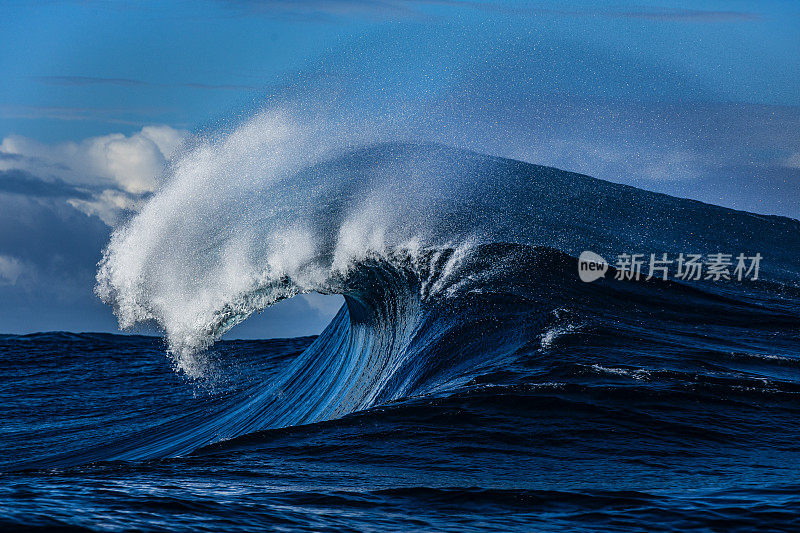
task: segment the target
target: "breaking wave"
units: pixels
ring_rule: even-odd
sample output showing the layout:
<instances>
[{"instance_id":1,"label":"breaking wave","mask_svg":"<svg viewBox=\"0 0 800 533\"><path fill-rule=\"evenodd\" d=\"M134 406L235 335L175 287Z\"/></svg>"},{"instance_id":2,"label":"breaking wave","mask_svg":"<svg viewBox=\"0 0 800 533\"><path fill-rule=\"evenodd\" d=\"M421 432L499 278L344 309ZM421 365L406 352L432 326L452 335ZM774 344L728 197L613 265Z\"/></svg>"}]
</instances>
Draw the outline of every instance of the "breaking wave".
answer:
<instances>
[{"instance_id":1,"label":"breaking wave","mask_svg":"<svg viewBox=\"0 0 800 533\"><path fill-rule=\"evenodd\" d=\"M758 287L766 299L797 298L798 262L793 250L800 249L800 223L789 219L756 215L649 192L551 168L430 144L391 143L363 144L352 139L331 141L332 136L285 112L264 112L228 132L197 140L172 163L162 188L133 219L114 233L98 269L96 293L113 306L122 327L153 320L163 329L177 368L196 379L208 372L207 349L233 326L278 301L311 292L343 295L346 303L322 334L280 374L240 397L230 398L207 410L99 450L83 451L69 460L132 459L185 454L210 443L261 430L328 420L404 398L451 393L492 375L514 372L512 361L521 350L535 350L544 357L559 338L583 331L586 324L615 323L621 332L648 329L647 322L728 321L734 325L758 319L797 323L794 313L755 301L737 284L616 281L612 274L591 285L578 280L576 257L585 249L609 258L621 253L760 253L765 257ZM636 370L587 366L587 371L622 374Z\"/></svg>"}]
</instances>

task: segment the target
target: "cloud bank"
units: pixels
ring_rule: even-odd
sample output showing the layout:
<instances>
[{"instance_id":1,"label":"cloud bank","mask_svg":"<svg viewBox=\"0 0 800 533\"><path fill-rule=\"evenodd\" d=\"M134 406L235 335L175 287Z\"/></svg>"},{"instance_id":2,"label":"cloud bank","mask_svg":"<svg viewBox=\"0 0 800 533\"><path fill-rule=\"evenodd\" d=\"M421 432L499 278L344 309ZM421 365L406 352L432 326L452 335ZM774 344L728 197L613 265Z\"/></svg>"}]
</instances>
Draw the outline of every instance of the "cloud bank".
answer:
<instances>
[{"instance_id":1,"label":"cloud bank","mask_svg":"<svg viewBox=\"0 0 800 533\"><path fill-rule=\"evenodd\" d=\"M45 144L29 138L14 135L4 138L0 144L0 191L39 197L62 198L71 206L89 215L96 215L109 226L116 224L123 213L136 208L140 201L158 187L159 179L168 161L186 139L187 132L164 125L148 126L130 135L116 133L72 142Z\"/></svg>"}]
</instances>

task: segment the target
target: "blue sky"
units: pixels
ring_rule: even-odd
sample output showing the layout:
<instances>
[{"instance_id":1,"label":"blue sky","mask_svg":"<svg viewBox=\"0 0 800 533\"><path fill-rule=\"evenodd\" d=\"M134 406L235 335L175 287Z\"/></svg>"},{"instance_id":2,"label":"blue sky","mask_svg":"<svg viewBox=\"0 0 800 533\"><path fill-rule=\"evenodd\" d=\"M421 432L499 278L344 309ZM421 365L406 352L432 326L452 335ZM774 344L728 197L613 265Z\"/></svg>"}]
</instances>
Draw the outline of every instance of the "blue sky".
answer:
<instances>
[{"instance_id":1,"label":"blue sky","mask_svg":"<svg viewBox=\"0 0 800 533\"><path fill-rule=\"evenodd\" d=\"M598 177L750 211L800 217L800 6L795 2L691 2L581 2L329 1L111 2L5 2L0 5L0 268L0 331L75 330L116 330L113 314L91 294L95 267L112 227L158 187L158 177L173 150L190 134L234 121L270 101L313 102L365 115L388 116L407 135L586 173ZM295 299L233 330L242 336L291 336L319 331L339 302L322 299Z\"/></svg>"}]
</instances>

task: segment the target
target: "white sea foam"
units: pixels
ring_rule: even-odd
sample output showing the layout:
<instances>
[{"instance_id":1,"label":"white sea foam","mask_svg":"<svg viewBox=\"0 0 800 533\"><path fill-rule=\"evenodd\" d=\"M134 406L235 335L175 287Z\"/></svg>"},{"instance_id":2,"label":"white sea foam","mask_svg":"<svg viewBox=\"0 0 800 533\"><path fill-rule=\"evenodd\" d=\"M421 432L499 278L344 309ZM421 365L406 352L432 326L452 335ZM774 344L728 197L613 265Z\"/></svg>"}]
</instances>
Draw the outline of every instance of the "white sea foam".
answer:
<instances>
[{"instance_id":1,"label":"white sea foam","mask_svg":"<svg viewBox=\"0 0 800 533\"><path fill-rule=\"evenodd\" d=\"M98 269L96 292L103 301L113 304L122 328L144 321L155 321L164 329L178 368L192 376L201 375L204 362L196 355L253 312L298 293L337 292L333 286L358 260L399 252L413 256L433 241L425 227L430 214L423 205L440 185L422 182L432 175L417 173L415 161L389 158L389 167L352 173L351 169L335 167L318 176L310 176L310 168L339 154L368 132L345 136L320 122L278 109L265 109L231 130L195 138L170 164L163 186L134 218L114 232Z\"/></svg>"}]
</instances>

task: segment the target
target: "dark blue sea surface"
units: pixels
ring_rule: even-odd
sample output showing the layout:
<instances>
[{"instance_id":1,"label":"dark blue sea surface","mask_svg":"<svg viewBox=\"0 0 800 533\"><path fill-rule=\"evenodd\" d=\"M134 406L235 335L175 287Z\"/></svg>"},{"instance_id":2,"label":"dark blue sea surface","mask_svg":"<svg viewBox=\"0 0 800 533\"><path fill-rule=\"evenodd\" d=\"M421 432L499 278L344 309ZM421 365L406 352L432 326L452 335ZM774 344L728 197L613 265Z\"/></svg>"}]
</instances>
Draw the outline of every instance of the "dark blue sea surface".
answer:
<instances>
[{"instance_id":1,"label":"dark blue sea surface","mask_svg":"<svg viewBox=\"0 0 800 533\"><path fill-rule=\"evenodd\" d=\"M452 213L449 235L460 228L496 228L468 246L431 244L363 255L316 290L344 295L345 305L319 337L255 341L218 341L202 354L202 378L175 371L186 360L164 357L176 347L155 337L57 333L0 337L0 529L182 530L453 531L797 531L800 519L800 222L749 214L646 192L523 163L469 156L469 168L481 164L481 184L496 176L495 194L482 194ZM577 255L587 248L611 258L616 252L761 253L764 257L759 280L616 279L616 269L591 284L579 280ZM347 158L350 176L365 172L388 153L384 149ZM215 320L225 328L253 311L223 307ZM297 294L294 278L263 285L245 303L272 289ZM536 237L510 238L518 230ZM331 165L313 170L328 175Z\"/></svg>"}]
</instances>

